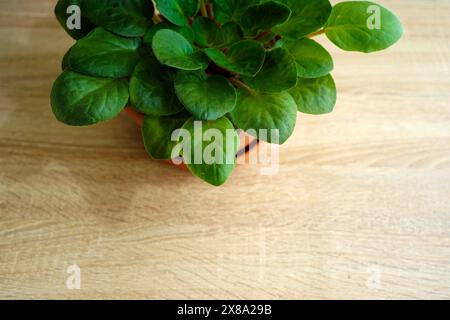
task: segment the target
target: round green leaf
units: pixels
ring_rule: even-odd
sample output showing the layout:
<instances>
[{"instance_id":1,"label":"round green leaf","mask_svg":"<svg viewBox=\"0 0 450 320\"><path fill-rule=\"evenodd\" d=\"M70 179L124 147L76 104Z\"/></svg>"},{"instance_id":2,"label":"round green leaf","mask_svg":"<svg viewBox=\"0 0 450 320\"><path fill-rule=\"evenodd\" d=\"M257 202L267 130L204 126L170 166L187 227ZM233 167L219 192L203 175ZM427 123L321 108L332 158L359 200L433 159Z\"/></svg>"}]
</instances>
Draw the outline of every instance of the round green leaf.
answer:
<instances>
[{"instance_id":1,"label":"round green leaf","mask_svg":"<svg viewBox=\"0 0 450 320\"><path fill-rule=\"evenodd\" d=\"M130 99L133 106L139 111L145 114L158 116L171 115L175 114L181 111L183 107L176 97L173 85L174 71L163 67L158 63L154 57L146 57L137 65L130 80Z\"/></svg>"},{"instance_id":2,"label":"round green leaf","mask_svg":"<svg viewBox=\"0 0 450 320\"><path fill-rule=\"evenodd\" d=\"M372 2L362 1L341 2L335 6L325 27L327 37L336 45L343 50L352 51L356 51L368 53L383 50L393 45L400 39L403 34L403 28L398 18L389 10L379 5Z\"/></svg>"},{"instance_id":3,"label":"round green leaf","mask_svg":"<svg viewBox=\"0 0 450 320\"><path fill-rule=\"evenodd\" d=\"M189 21L189 17L194 17L198 12L200 8L200 0L155 0L156 5L161 14L171 22L179 26L187 26Z\"/></svg>"},{"instance_id":4,"label":"round green leaf","mask_svg":"<svg viewBox=\"0 0 450 320\"><path fill-rule=\"evenodd\" d=\"M86 15L87 18L95 24L102 27L111 32L127 37L139 37L144 36L149 27L153 24L152 19L154 12L154 7L151 0L129 0L125 1L121 0L86 0L82 2L82 13Z\"/></svg>"},{"instance_id":5,"label":"round green leaf","mask_svg":"<svg viewBox=\"0 0 450 320\"><path fill-rule=\"evenodd\" d=\"M162 117L146 116L143 121L142 132L145 148L148 154L155 160L168 160L172 159L172 152L174 148L178 143L176 139L172 139L172 136L175 131L181 128L186 121L186 118L173 116L169 117Z\"/></svg>"},{"instance_id":6,"label":"round green leaf","mask_svg":"<svg viewBox=\"0 0 450 320\"><path fill-rule=\"evenodd\" d=\"M170 23L171 22L164 21L163 22L156 24L149 28L147 32L144 37L144 43L150 46L151 47L152 46L153 38L156 33L157 32L164 29L169 29L174 31L180 34L191 43L193 43L195 39L194 38L194 34L193 30L189 27L185 26L181 27Z\"/></svg>"},{"instance_id":7,"label":"round green leaf","mask_svg":"<svg viewBox=\"0 0 450 320\"><path fill-rule=\"evenodd\" d=\"M90 22L81 12L81 22L80 29L69 29L67 25L68 20L73 13L67 13L68 8L73 5L78 6L81 10L81 4L82 0L59 0L55 8L54 12L56 17L58 21L67 33L73 38L77 40L82 38L88 34L96 26Z\"/></svg>"},{"instance_id":8,"label":"round green leaf","mask_svg":"<svg viewBox=\"0 0 450 320\"><path fill-rule=\"evenodd\" d=\"M324 76L328 74L333 70L334 64L331 56L325 48L315 41L308 38L304 38L294 42L283 42L282 47L288 50L295 60L297 67L297 76L304 78L315 78Z\"/></svg>"},{"instance_id":9,"label":"round green leaf","mask_svg":"<svg viewBox=\"0 0 450 320\"><path fill-rule=\"evenodd\" d=\"M214 9L215 15L217 21L223 24L230 21L235 22L240 22L242 16L247 8L251 6L259 4L262 1L258 0L213 0Z\"/></svg>"},{"instance_id":10,"label":"round green leaf","mask_svg":"<svg viewBox=\"0 0 450 320\"><path fill-rule=\"evenodd\" d=\"M288 6L292 11L290 19L283 24L274 28L273 31L290 40L297 40L321 28L326 22L331 12L332 7L329 0L277 0L280 2Z\"/></svg>"},{"instance_id":11,"label":"round green leaf","mask_svg":"<svg viewBox=\"0 0 450 320\"><path fill-rule=\"evenodd\" d=\"M299 111L303 113L317 115L330 113L333 111L337 98L336 88L335 83L331 75L326 75L326 76L314 79L299 79L297 86L293 88L289 91L296 102Z\"/></svg>"},{"instance_id":12,"label":"round green leaf","mask_svg":"<svg viewBox=\"0 0 450 320\"><path fill-rule=\"evenodd\" d=\"M126 38L115 35L101 28L96 28L90 34L78 41L70 51L69 58L69 65L71 69L78 72L94 76L119 78L128 76L133 72L134 68L138 62L140 57L138 49L140 45L140 40L136 38Z\"/></svg>"},{"instance_id":13,"label":"round green leaf","mask_svg":"<svg viewBox=\"0 0 450 320\"><path fill-rule=\"evenodd\" d=\"M215 120L221 117L235 108L236 102L236 90L224 76L208 76L203 72L186 72L180 71L175 81L175 90L178 97L185 107L193 114L196 119L207 120Z\"/></svg>"},{"instance_id":14,"label":"round green leaf","mask_svg":"<svg viewBox=\"0 0 450 320\"><path fill-rule=\"evenodd\" d=\"M51 96L51 103L54 114L58 120L66 124L76 126L91 125L103 121L111 120L119 114L127 104L129 98L128 89L128 81L124 79L97 78L76 73L72 71L66 70L58 77L53 86Z\"/></svg>"},{"instance_id":15,"label":"round green leaf","mask_svg":"<svg viewBox=\"0 0 450 320\"><path fill-rule=\"evenodd\" d=\"M262 46L257 41L245 40L237 43L230 47L228 51L225 53L217 49L206 49L205 52L210 59L219 66L238 74L251 77L257 74L263 65L266 54Z\"/></svg>"},{"instance_id":16,"label":"round green leaf","mask_svg":"<svg viewBox=\"0 0 450 320\"><path fill-rule=\"evenodd\" d=\"M199 51L195 51L191 44L183 36L176 32L168 29L157 31L154 36L152 46L154 53L160 63L179 69L186 70L196 70L205 69L209 63L203 53Z\"/></svg>"},{"instance_id":17,"label":"round green leaf","mask_svg":"<svg viewBox=\"0 0 450 320\"><path fill-rule=\"evenodd\" d=\"M267 31L276 26L282 24L289 19L291 14L291 10L286 6L278 2L272 1L268 1L261 4L252 6L248 8L243 15L241 19L240 24L244 31L246 35L252 36L257 34L261 31Z\"/></svg>"},{"instance_id":18,"label":"round green leaf","mask_svg":"<svg viewBox=\"0 0 450 320\"><path fill-rule=\"evenodd\" d=\"M199 178L214 186L220 186L226 182L235 168L236 164L236 156L239 146L239 138L233 125L228 118L224 117L214 121L197 121L190 119L184 124L183 129L190 133L190 154L183 153L183 156L190 171Z\"/></svg>"},{"instance_id":19,"label":"round green leaf","mask_svg":"<svg viewBox=\"0 0 450 320\"><path fill-rule=\"evenodd\" d=\"M276 143L283 144L292 134L295 128L297 116L297 107L295 102L291 95L287 92L275 93L251 92L241 88L238 92L238 98L236 107L231 113L232 121L241 129L261 140L271 143ZM273 135L271 130L278 130L278 142ZM266 130L266 135L262 130Z\"/></svg>"},{"instance_id":20,"label":"round green leaf","mask_svg":"<svg viewBox=\"0 0 450 320\"><path fill-rule=\"evenodd\" d=\"M289 52L282 48L277 48L267 53L265 62L259 73L253 78L244 78L243 80L247 85L256 90L268 92L282 92L295 86L297 82L297 73L296 64L293 58Z\"/></svg>"}]
</instances>

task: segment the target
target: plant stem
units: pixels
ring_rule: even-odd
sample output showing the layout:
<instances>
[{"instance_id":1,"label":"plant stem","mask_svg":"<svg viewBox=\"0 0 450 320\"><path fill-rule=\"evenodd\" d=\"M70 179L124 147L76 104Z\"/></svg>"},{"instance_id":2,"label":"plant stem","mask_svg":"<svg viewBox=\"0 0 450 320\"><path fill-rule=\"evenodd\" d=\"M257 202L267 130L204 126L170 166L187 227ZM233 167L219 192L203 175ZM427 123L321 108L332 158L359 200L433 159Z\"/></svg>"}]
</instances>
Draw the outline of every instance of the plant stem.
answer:
<instances>
[{"instance_id":1,"label":"plant stem","mask_svg":"<svg viewBox=\"0 0 450 320\"><path fill-rule=\"evenodd\" d=\"M265 42L264 47L266 50L274 48L277 42L282 39L282 37L278 35L275 36L270 40L266 43Z\"/></svg>"},{"instance_id":2,"label":"plant stem","mask_svg":"<svg viewBox=\"0 0 450 320\"><path fill-rule=\"evenodd\" d=\"M157 24L163 22L163 21L159 15L160 14L155 14L153 18L153 21Z\"/></svg>"},{"instance_id":3,"label":"plant stem","mask_svg":"<svg viewBox=\"0 0 450 320\"><path fill-rule=\"evenodd\" d=\"M263 32L262 32L255 37L254 40L257 41L262 39L269 34L271 33L269 31L265 31Z\"/></svg>"},{"instance_id":4,"label":"plant stem","mask_svg":"<svg viewBox=\"0 0 450 320\"><path fill-rule=\"evenodd\" d=\"M234 76L234 73L226 69L220 67L216 64L213 62L211 62L208 67L206 71L212 74L217 74L222 75L228 78Z\"/></svg>"},{"instance_id":5,"label":"plant stem","mask_svg":"<svg viewBox=\"0 0 450 320\"><path fill-rule=\"evenodd\" d=\"M229 81L233 84L239 88L244 88L249 91L252 92L254 91L244 83L239 80L235 78L229 78Z\"/></svg>"},{"instance_id":6,"label":"plant stem","mask_svg":"<svg viewBox=\"0 0 450 320\"><path fill-rule=\"evenodd\" d=\"M315 32L311 33L305 37L310 38L311 38L325 33L326 29L322 29Z\"/></svg>"},{"instance_id":7,"label":"plant stem","mask_svg":"<svg viewBox=\"0 0 450 320\"><path fill-rule=\"evenodd\" d=\"M208 17L208 15L205 2L207 0L201 0L201 15L204 17Z\"/></svg>"},{"instance_id":8,"label":"plant stem","mask_svg":"<svg viewBox=\"0 0 450 320\"><path fill-rule=\"evenodd\" d=\"M207 9L208 15L211 20L215 21L215 17L213 5L212 3L208 3L207 5Z\"/></svg>"}]
</instances>

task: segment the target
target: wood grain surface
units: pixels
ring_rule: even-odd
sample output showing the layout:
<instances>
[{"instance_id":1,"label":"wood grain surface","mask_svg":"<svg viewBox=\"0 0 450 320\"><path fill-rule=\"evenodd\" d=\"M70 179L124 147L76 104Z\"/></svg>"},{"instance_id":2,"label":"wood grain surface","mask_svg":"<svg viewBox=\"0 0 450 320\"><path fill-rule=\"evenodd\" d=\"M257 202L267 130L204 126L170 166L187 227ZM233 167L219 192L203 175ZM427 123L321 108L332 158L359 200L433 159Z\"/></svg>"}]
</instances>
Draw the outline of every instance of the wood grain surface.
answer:
<instances>
[{"instance_id":1,"label":"wood grain surface","mask_svg":"<svg viewBox=\"0 0 450 320\"><path fill-rule=\"evenodd\" d=\"M292 298L313 299L450 298L450 25L448 0L379 0L397 13L405 25L406 33L403 41L388 51L369 55L341 52L322 38L335 57L335 77L339 91L339 101L334 114L319 117L300 115L294 137L281 148L280 172L274 176L261 176L259 166L241 166L223 188L212 188L186 173L163 163L151 161L146 155L136 126L124 115L106 124L85 128L72 128L58 123L50 113L49 96L52 82L60 72L60 59L73 42L56 23L52 13L56 0L0 0L0 298L57 298L70 299L135 298L139 299L194 298ZM69 290L66 286L67 268L75 264L81 268L81 290Z\"/></svg>"}]
</instances>

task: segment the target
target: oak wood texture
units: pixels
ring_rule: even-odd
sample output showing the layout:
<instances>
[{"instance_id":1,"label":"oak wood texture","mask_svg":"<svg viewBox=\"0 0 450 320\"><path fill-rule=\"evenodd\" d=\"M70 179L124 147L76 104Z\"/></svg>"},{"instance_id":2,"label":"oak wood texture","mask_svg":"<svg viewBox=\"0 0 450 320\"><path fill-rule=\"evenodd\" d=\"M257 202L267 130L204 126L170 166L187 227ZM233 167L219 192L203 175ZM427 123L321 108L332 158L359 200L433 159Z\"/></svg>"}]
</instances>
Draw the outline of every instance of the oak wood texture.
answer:
<instances>
[{"instance_id":1,"label":"oak wood texture","mask_svg":"<svg viewBox=\"0 0 450 320\"><path fill-rule=\"evenodd\" d=\"M0 0L0 298L59 298L68 299L135 298L139 299L168 298L305 298L356 298L450 298L450 36L450 1L386 0L378 1L398 13L405 25L406 33L402 42L388 51L370 55L343 52L327 43L335 58L335 77L339 90L339 101L334 114L318 117L301 115L294 136L281 150L280 172L274 176L262 176L258 166L241 166L223 188L212 188L183 171L150 160L145 153L136 126L125 116L101 125L85 128L71 128L57 122L50 112L49 93L52 82L60 72L60 59L72 43L51 15L55 1ZM81 267L81 290L66 289L67 269L72 263Z\"/></svg>"}]
</instances>

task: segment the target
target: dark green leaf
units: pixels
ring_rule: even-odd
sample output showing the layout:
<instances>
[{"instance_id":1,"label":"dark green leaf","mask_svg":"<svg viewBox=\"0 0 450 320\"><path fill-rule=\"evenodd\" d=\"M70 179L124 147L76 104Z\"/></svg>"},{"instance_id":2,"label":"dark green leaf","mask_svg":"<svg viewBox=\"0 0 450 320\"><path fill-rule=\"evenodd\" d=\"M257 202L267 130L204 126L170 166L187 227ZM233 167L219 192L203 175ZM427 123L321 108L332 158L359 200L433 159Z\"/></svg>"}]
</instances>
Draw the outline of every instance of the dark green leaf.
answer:
<instances>
[{"instance_id":1,"label":"dark green leaf","mask_svg":"<svg viewBox=\"0 0 450 320\"><path fill-rule=\"evenodd\" d=\"M183 107L176 97L173 85L174 71L163 67L158 63L154 57L146 57L137 65L132 75L130 82L130 97L132 105L139 111L145 114L158 116L171 115L175 114L181 111Z\"/></svg>"},{"instance_id":2,"label":"dark green leaf","mask_svg":"<svg viewBox=\"0 0 450 320\"><path fill-rule=\"evenodd\" d=\"M239 41L243 36L241 28L236 24L232 22L227 23L221 27L218 27L211 19L204 17L197 17L194 21L192 28L193 28L195 35L195 40L198 45L205 47L224 47Z\"/></svg>"},{"instance_id":3,"label":"dark green leaf","mask_svg":"<svg viewBox=\"0 0 450 320\"><path fill-rule=\"evenodd\" d=\"M379 5L372 2L362 1L341 2L334 7L331 15L325 27L327 37L335 44L342 49L349 51L372 52L386 49L396 43L401 37L403 33L403 29L401 23L397 17L387 9Z\"/></svg>"},{"instance_id":4,"label":"dark green leaf","mask_svg":"<svg viewBox=\"0 0 450 320\"><path fill-rule=\"evenodd\" d=\"M331 12L332 7L329 0L277 0L288 6L292 10L292 14L289 20L283 24L273 29L273 31L280 34L284 37L291 40L297 40L308 34L321 28L326 22Z\"/></svg>"},{"instance_id":5,"label":"dark green leaf","mask_svg":"<svg viewBox=\"0 0 450 320\"><path fill-rule=\"evenodd\" d=\"M252 6L247 9L243 15L241 19L240 24L244 31L246 35L250 35L250 36L258 34L261 31L267 31L274 27L283 23L288 20L291 14L291 10L286 6L278 2L273 1L269 1L258 5Z\"/></svg>"},{"instance_id":6,"label":"dark green leaf","mask_svg":"<svg viewBox=\"0 0 450 320\"><path fill-rule=\"evenodd\" d=\"M219 76L207 76L203 71L191 72L180 71L175 81L175 89L178 97L186 108L193 114L196 119L205 120L216 120L233 110L236 104L236 90L225 77Z\"/></svg>"},{"instance_id":7,"label":"dark green leaf","mask_svg":"<svg viewBox=\"0 0 450 320\"><path fill-rule=\"evenodd\" d=\"M153 38L153 42L152 47L155 55L160 63L179 69L186 70L196 70L205 69L209 63L203 53L199 51L195 51L191 44L183 36L176 32L168 29L164 29L157 32Z\"/></svg>"},{"instance_id":8,"label":"dark green leaf","mask_svg":"<svg viewBox=\"0 0 450 320\"><path fill-rule=\"evenodd\" d=\"M299 79L297 86L293 88L289 91L296 102L299 111L303 113L317 115L329 113L333 111L337 98L335 82L330 74L323 77L314 79Z\"/></svg>"},{"instance_id":9,"label":"dark green leaf","mask_svg":"<svg viewBox=\"0 0 450 320\"><path fill-rule=\"evenodd\" d=\"M82 0L59 0L55 8L55 14L58 21L68 34L73 38L77 40L80 39L89 33L96 26L90 22L84 15L81 9L81 4ZM80 29L77 29L76 26L72 26L69 28L67 23L69 18L73 17L73 12L67 13L68 8L73 5L78 6L80 9L81 18L80 23ZM68 22L74 22L73 20Z\"/></svg>"},{"instance_id":10,"label":"dark green leaf","mask_svg":"<svg viewBox=\"0 0 450 320\"><path fill-rule=\"evenodd\" d=\"M82 9L86 14L90 21L114 33L128 37L139 37L144 36L149 27L153 24L152 19L154 12L154 7L151 0L129 0L125 1L121 0L85 0L82 5Z\"/></svg>"},{"instance_id":11,"label":"dark green leaf","mask_svg":"<svg viewBox=\"0 0 450 320\"><path fill-rule=\"evenodd\" d=\"M161 14L171 22L179 26L187 26L189 21L189 17L194 17L198 12L200 8L200 0L155 0L157 7Z\"/></svg>"},{"instance_id":12,"label":"dark green leaf","mask_svg":"<svg viewBox=\"0 0 450 320\"><path fill-rule=\"evenodd\" d=\"M273 143L283 144L292 134L295 128L297 116L297 107L295 102L291 95L287 92L275 93L251 92L241 88L238 92L238 98L236 107L231 113L232 120L239 128L244 130L249 134L254 136L261 140ZM272 133L272 130L278 130L278 137ZM267 130L265 132L259 130Z\"/></svg>"},{"instance_id":13,"label":"dark green leaf","mask_svg":"<svg viewBox=\"0 0 450 320\"><path fill-rule=\"evenodd\" d=\"M278 48L268 52L263 66L259 73L253 78L244 78L244 82L250 87L259 91L272 92L279 92L287 90L295 86L297 82L297 75L296 64L293 58L288 51L282 48Z\"/></svg>"},{"instance_id":14,"label":"dark green leaf","mask_svg":"<svg viewBox=\"0 0 450 320\"><path fill-rule=\"evenodd\" d=\"M162 117L146 116L143 122L142 132L145 148L149 155L155 160L168 160L172 159L172 152L174 148L178 143L176 139L177 135L173 135L175 131L181 128L186 121L186 118L173 116L169 117Z\"/></svg>"},{"instance_id":15,"label":"dark green leaf","mask_svg":"<svg viewBox=\"0 0 450 320\"><path fill-rule=\"evenodd\" d=\"M236 156L239 146L239 137L236 132L233 125L228 118L224 117L215 121L205 121L201 122L191 119L186 122L183 128L189 132L191 137L190 154L182 154L190 171L199 178L214 186L219 186L225 183L232 173L236 165ZM201 152L199 159L196 159L196 153ZM199 130L200 124L202 130Z\"/></svg>"},{"instance_id":16,"label":"dark green leaf","mask_svg":"<svg viewBox=\"0 0 450 320\"><path fill-rule=\"evenodd\" d=\"M53 112L58 120L66 124L76 126L91 125L103 121L111 120L119 114L127 104L129 98L128 89L128 81L124 79L96 78L76 73L76 72L65 70L54 83L51 95L51 103Z\"/></svg>"},{"instance_id":17,"label":"dark green leaf","mask_svg":"<svg viewBox=\"0 0 450 320\"><path fill-rule=\"evenodd\" d=\"M328 51L318 43L313 40L306 38L293 42L283 42L282 47L288 50L295 60L297 67L297 73L298 77L307 78L315 78L324 76L328 74L332 71L334 66L332 58Z\"/></svg>"},{"instance_id":18,"label":"dark green leaf","mask_svg":"<svg viewBox=\"0 0 450 320\"><path fill-rule=\"evenodd\" d=\"M215 16L217 21L223 24L231 21L235 22L239 22L246 9L249 7L260 3L260 0L213 0Z\"/></svg>"},{"instance_id":19,"label":"dark green leaf","mask_svg":"<svg viewBox=\"0 0 450 320\"><path fill-rule=\"evenodd\" d=\"M266 53L262 46L257 41L247 40L245 41L241 41L230 47L228 51L225 53L217 49L206 49L205 52L211 60L212 60L219 66L238 74L251 77L258 73L262 66L263 65Z\"/></svg>"},{"instance_id":20,"label":"dark green leaf","mask_svg":"<svg viewBox=\"0 0 450 320\"><path fill-rule=\"evenodd\" d=\"M129 76L133 71L140 58L138 50L140 44L140 40L136 38L126 38L115 35L101 28L96 28L88 35L77 42L70 52L69 59L70 68L78 72L94 76L107 77L113 77L117 78Z\"/></svg>"},{"instance_id":21,"label":"dark green leaf","mask_svg":"<svg viewBox=\"0 0 450 320\"><path fill-rule=\"evenodd\" d=\"M215 23L210 19L206 17L196 17L192 25L192 28L194 32L195 38L195 42L201 46L206 47L210 46L212 44L216 41L216 37L217 27Z\"/></svg>"},{"instance_id":22,"label":"dark green leaf","mask_svg":"<svg viewBox=\"0 0 450 320\"><path fill-rule=\"evenodd\" d=\"M240 41L243 36L243 34L242 30L239 25L233 22L228 22L218 29L216 36L216 39L214 44L213 42L213 46L220 47L220 48L229 46Z\"/></svg>"}]
</instances>

